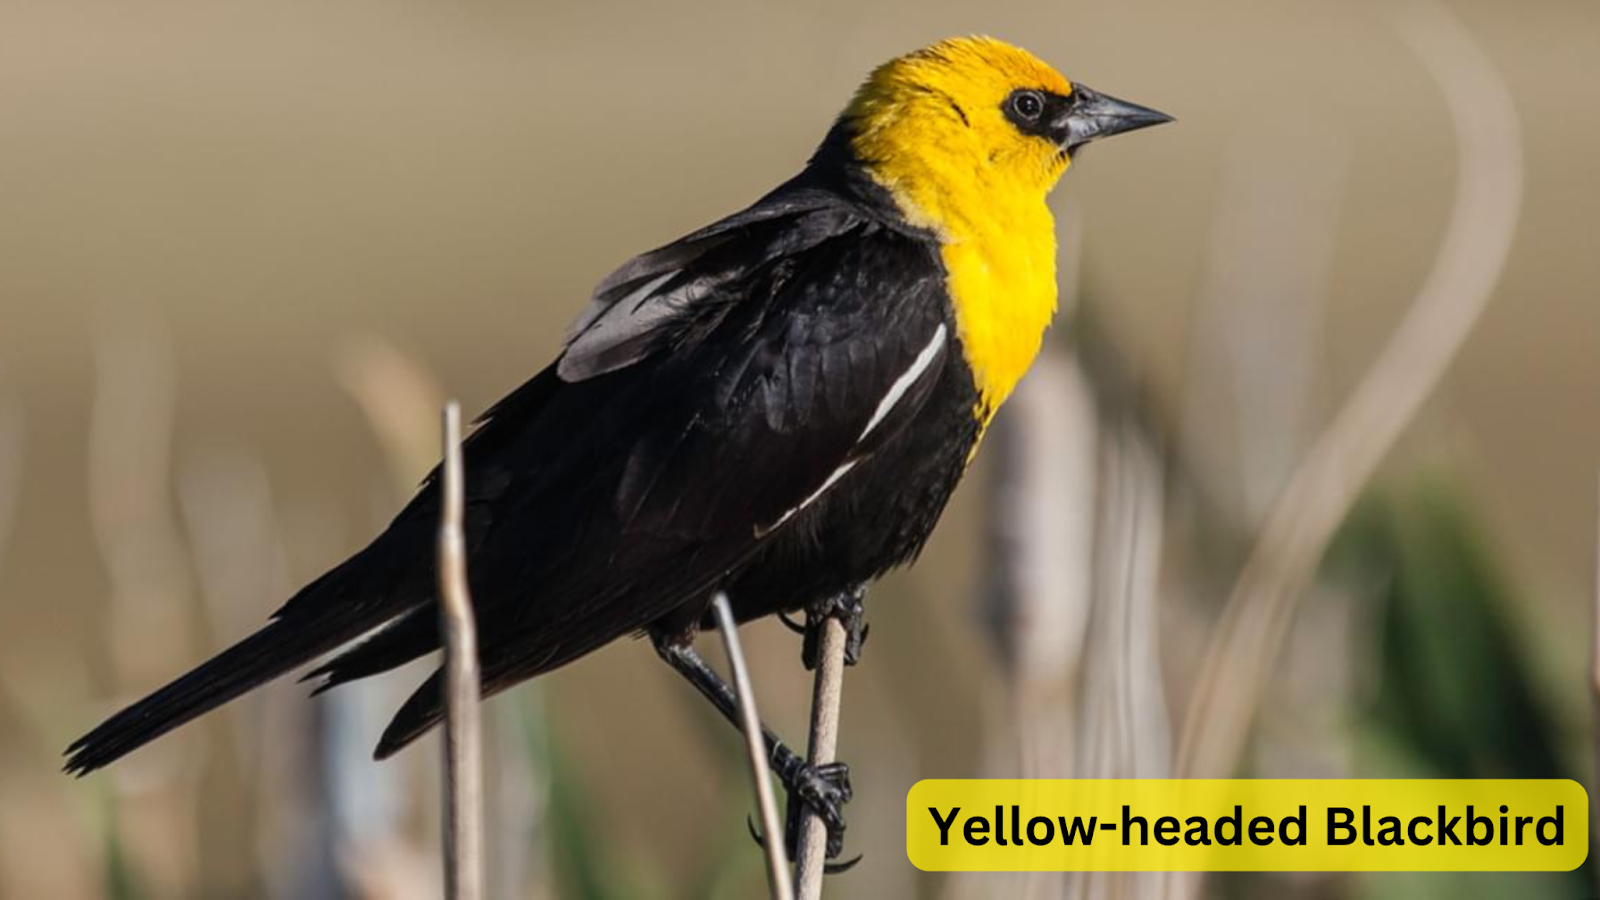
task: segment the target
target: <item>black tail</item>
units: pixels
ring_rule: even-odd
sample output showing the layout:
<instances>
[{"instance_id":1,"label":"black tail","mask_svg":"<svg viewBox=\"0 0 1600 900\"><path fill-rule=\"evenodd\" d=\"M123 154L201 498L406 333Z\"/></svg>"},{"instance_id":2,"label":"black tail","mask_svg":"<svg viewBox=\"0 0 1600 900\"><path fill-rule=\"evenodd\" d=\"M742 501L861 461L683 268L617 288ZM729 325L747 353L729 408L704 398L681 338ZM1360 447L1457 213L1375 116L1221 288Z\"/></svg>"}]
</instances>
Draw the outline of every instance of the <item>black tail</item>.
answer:
<instances>
[{"instance_id":1,"label":"black tail","mask_svg":"<svg viewBox=\"0 0 1600 900\"><path fill-rule=\"evenodd\" d=\"M378 760L386 759L414 741L443 720L445 713L443 699L444 677L442 670L436 670L408 699L397 712L382 735L374 753L374 758ZM483 693L486 697L494 692L486 683Z\"/></svg>"},{"instance_id":2,"label":"black tail","mask_svg":"<svg viewBox=\"0 0 1600 900\"><path fill-rule=\"evenodd\" d=\"M388 591L388 602L361 602L361 561L364 554L359 554L303 589L275 615L269 624L178 679L118 713L67 747L65 771L81 776L105 766L162 735L223 704L359 636L413 606Z\"/></svg>"},{"instance_id":3,"label":"black tail","mask_svg":"<svg viewBox=\"0 0 1600 900\"><path fill-rule=\"evenodd\" d=\"M392 670L439 648L438 610L436 604L429 603L414 608L360 642L302 676L301 681L324 678L311 693L315 696L341 684Z\"/></svg>"}]
</instances>

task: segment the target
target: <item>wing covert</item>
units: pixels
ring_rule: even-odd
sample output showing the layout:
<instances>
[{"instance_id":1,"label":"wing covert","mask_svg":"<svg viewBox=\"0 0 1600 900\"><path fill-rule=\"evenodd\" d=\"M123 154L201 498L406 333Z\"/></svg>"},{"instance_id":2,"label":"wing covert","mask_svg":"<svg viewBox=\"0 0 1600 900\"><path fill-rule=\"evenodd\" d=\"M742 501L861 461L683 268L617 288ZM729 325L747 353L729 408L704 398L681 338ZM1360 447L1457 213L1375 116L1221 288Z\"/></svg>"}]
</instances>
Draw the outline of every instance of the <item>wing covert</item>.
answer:
<instances>
[{"instance_id":1,"label":"wing covert","mask_svg":"<svg viewBox=\"0 0 1600 900\"><path fill-rule=\"evenodd\" d=\"M921 248L863 225L767 266L750 279L730 284L742 297L724 304L713 327L692 341L679 341L666 368L676 370L686 395L696 398L670 426L654 430L632 446L616 494L617 517L629 528L705 541L763 537L821 495L915 416L942 370L951 343L943 314L942 279Z\"/></svg>"},{"instance_id":2,"label":"wing covert","mask_svg":"<svg viewBox=\"0 0 1600 900\"><path fill-rule=\"evenodd\" d=\"M558 372L563 381L576 382L622 368L673 342L699 305L751 267L786 255L802 252L844 227L851 217L832 194L806 187L797 178L745 209L671 243L630 259L598 284L587 307L569 327Z\"/></svg>"},{"instance_id":3,"label":"wing covert","mask_svg":"<svg viewBox=\"0 0 1600 900\"><path fill-rule=\"evenodd\" d=\"M703 249L653 291L698 281L707 289L646 327L614 328L600 311L556 364L494 408L467 444L468 528L474 594L486 627L484 654L501 647L517 671L545 670L701 599L810 505L823 503L864 461L913 421L944 374L958 341L947 324L948 304L937 248L851 212L836 200L831 207L802 208L735 227L739 235ZM633 292L664 275L642 262L601 291ZM562 366L580 350L582 377L568 378ZM609 330L591 346L577 344L600 327Z\"/></svg>"}]
</instances>

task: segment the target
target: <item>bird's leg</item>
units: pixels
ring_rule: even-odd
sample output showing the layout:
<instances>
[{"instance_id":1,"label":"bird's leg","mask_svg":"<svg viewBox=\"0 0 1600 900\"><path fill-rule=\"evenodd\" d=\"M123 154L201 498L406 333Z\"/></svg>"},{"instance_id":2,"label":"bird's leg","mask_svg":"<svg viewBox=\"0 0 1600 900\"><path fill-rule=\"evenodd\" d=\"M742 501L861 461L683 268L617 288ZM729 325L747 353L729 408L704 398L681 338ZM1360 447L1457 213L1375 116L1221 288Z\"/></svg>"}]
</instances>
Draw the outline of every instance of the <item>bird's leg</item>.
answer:
<instances>
[{"instance_id":1,"label":"bird's leg","mask_svg":"<svg viewBox=\"0 0 1600 900\"><path fill-rule=\"evenodd\" d=\"M772 770L790 794L790 824L785 835L792 855L798 837L795 812L802 804L820 816L826 825L829 837L827 858L832 859L842 852L844 827L843 806L853 795L847 764L839 762L813 766L792 750L769 728L763 725L762 730ZM727 720L739 727L740 721L736 695L733 690L681 636L651 635L659 656L703 694Z\"/></svg>"},{"instance_id":2,"label":"bird's leg","mask_svg":"<svg viewBox=\"0 0 1600 900\"><path fill-rule=\"evenodd\" d=\"M822 599L809 606L807 627L803 630L802 660L807 670L815 670L817 663L818 642L820 637L820 624L830 618L837 618L845 628L846 638L844 662L848 666L855 666L859 661L869 630L865 617L864 597L866 592L865 584L857 586Z\"/></svg>"}]
</instances>

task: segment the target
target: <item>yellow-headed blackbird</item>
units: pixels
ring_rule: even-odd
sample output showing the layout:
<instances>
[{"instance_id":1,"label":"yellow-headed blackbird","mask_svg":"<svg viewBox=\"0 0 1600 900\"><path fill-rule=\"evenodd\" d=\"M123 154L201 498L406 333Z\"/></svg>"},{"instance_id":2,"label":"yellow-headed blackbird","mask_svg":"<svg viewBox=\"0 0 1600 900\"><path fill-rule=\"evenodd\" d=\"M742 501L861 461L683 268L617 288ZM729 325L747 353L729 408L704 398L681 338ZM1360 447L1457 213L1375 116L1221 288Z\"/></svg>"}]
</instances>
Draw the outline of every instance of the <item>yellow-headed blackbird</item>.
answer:
<instances>
[{"instance_id":1,"label":"yellow-headed blackbird","mask_svg":"<svg viewBox=\"0 0 1600 900\"><path fill-rule=\"evenodd\" d=\"M918 555L996 411L1030 365L1057 304L1055 227L1045 199L1080 146L1099 137L1168 121L1168 116L1074 85L1029 53L990 38L947 40L886 63L870 75L801 173L745 210L632 260L601 281L554 363L491 408L465 443L466 532L486 694L554 669L628 634L647 631L664 657L730 715L733 697L690 647L715 591L726 591L740 620L824 605L855 609L861 585ZM438 647L433 546L440 494L437 471L380 537L296 594L257 632L72 743L66 769L85 774L269 680L371 632L307 676L326 676L320 689L391 669ZM792 792L841 828L837 805L849 796L841 767L815 772L770 736L775 767ZM415 739L443 716L437 673L403 705L376 748L381 759Z\"/></svg>"}]
</instances>

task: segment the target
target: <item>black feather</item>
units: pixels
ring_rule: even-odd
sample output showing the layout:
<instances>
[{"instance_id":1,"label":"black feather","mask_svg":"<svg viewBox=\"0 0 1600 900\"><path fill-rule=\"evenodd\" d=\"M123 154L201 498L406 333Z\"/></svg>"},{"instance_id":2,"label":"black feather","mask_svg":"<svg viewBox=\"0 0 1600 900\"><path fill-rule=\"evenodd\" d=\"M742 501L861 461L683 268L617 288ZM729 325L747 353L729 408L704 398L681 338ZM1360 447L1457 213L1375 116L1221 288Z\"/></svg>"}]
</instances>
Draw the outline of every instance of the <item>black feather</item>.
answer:
<instances>
[{"instance_id":1,"label":"black feather","mask_svg":"<svg viewBox=\"0 0 1600 900\"><path fill-rule=\"evenodd\" d=\"M262 628L190 672L120 712L68 746L64 770L81 776L104 766L177 727L313 659L395 616L396 606L375 600L371 593L386 581L366 570L382 548L375 545L302 589ZM403 605L404 597L394 596Z\"/></svg>"},{"instance_id":2,"label":"black feather","mask_svg":"<svg viewBox=\"0 0 1600 900\"><path fill-rule=\"evenodd\" d=\"M862 582L915 557L931 531L977 440L976 389L963 357L936 238L905 224L886 195L839 155L843 143L830 137L805 173L743 212L628 263L601 284L562 357L488 411L464 445L467 545L485 694L495 693L643 629L691 629L703 617L713 590L729 589L742 620L789 608ZM310 673L328 687L393 668L436 648L434 542L439 499L437 470L374 544L293 598L263 630L110 720L69 748L69 770L87 772L245 691L378 627L387 626ZM379 757L392 753L439 721L437 675L405 702L376 749Z\"/></svg>"}]
</instances>

